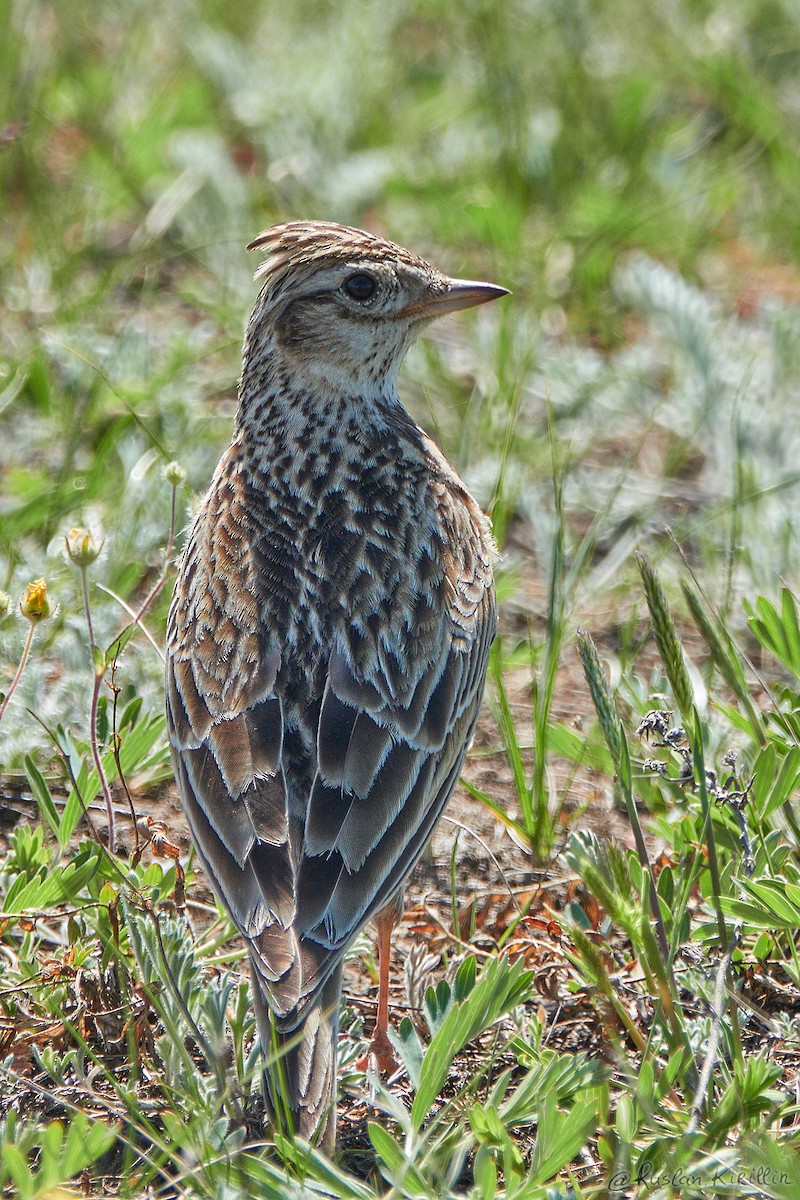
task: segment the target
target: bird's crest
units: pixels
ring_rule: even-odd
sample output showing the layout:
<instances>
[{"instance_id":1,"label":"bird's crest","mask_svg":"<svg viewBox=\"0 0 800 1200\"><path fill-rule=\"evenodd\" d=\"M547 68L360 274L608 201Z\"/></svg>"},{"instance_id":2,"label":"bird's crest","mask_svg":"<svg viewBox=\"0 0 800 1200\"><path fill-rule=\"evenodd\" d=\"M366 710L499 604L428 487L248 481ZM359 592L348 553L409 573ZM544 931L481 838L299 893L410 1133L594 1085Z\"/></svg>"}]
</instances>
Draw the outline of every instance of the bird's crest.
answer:
<instances>
[{"instance_id":1,"label":"bird's crest","mask_svg":"<svg viewBox=\"0 0 800 1200\"><path fill-rule=\"evenodd\" d=\"M424 270L428 264L402 247L378 235L359 229L326 222L289 222L272 227L263 232L247 245L248 250L258 249L265 252L266 257L255 273L255 278L274 284L283 280L288 274L309 264L323 261L344 262L360 258L368 258L374 261L393 261Z\"/></svg>"}]
</instances>

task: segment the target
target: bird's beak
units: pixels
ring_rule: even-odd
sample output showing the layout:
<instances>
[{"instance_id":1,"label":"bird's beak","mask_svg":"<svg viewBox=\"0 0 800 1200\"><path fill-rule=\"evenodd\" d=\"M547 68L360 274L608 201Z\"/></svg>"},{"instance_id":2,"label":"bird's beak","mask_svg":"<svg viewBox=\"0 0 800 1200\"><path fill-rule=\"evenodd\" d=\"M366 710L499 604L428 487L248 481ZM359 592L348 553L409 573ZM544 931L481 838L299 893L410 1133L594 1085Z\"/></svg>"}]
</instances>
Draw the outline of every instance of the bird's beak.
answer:
<instances>
[{"instance_id":1,"label":"bird's beak","mask_svg":"<svg viewBox=\"0 0 800 1200\"><path fill-rule=\"evenodd\" d=\"M432 319L449 313L483 304L509 294L508 289L484 282L456 279L448 279L446 289L404 309L397 315L401 317L418 316L423 318Z\"/></svg>"}]
</instances>

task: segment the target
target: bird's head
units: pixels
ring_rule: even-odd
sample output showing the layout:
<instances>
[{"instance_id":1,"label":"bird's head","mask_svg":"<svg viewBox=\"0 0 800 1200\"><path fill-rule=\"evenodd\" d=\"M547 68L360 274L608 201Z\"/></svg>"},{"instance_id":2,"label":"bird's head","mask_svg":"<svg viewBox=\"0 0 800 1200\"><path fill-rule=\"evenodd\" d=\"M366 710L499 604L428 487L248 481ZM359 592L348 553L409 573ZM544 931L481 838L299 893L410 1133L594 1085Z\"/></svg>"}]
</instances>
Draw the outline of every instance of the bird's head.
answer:
<instances>
[{"instance_id":1,"label":"bird's head","mask_svg":"<svg viewBox=\"0 0 800 1200\"><path fill-rule=\"evenodd\" d=\"M249 244L248 249L261 249L267 255L256 275L264 281L248 329L245 345L245 361L277 353L296 377L362 396L392 393L398 367L411 342L428 322L446 313L482 304L508 293L506 289L487 283L449 278L416 255L374 234L330 223L294 222L272 227Z\"/></svg>"}]
</instances>

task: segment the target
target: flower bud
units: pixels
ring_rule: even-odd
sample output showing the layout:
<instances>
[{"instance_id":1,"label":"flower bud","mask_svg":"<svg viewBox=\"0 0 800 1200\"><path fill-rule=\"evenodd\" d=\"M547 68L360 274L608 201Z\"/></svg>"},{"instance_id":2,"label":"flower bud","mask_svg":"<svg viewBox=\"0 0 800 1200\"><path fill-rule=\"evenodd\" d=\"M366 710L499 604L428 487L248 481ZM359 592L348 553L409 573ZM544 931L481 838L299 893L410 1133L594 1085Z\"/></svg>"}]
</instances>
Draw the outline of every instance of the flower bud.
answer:
<instances>
[{"instance_id":1,"label":"flower bud","mask_svg":"<svg viewBox=\"0 0 800 1200\"><path fill-rule=\"evenodd\" d=\"M174 488L176 488L186 481L186 472L177 461L172 461L163 467L162 472L162 476L167 483Z\"/></svg>"},{"instance_id":2,"label":"flower bud","mask_svg":"<svg viewBox=\"0 0 800 1200\"><path fill-rule=\"evenodd\" d=\"M105 542L98 543L96 538L89 529L81 528L73 528L65 537L67 555L74 564L80 568L87 567L96 560Z\"/></svg>"},{"instance_id":3,"label":"flower bud","mask_svg":"<svg viewBox=\"0 0 800 1200\"><path fill-rule=\"evenodd\" d=\"M25 592L20 599L20 612L25 619L34 624L47 619L51 614L50 604L47 595L46 581L42 578L29 584Z\"/></svg>"}]
</instances>

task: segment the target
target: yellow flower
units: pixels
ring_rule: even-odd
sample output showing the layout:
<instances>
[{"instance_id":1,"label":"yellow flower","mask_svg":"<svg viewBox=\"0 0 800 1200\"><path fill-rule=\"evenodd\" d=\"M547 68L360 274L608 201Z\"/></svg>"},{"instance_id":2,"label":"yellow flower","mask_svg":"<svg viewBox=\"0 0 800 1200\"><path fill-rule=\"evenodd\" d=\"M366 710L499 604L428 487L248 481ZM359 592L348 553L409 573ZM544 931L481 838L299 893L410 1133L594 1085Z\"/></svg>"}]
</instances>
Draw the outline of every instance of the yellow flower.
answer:
<instances>
[{"instance_id":1,"label":"yellow flower","mask_svg":"<svg viewBox=\"0 0 800 1200\"><path fill-rule=\"evenodd\" d=\"M47 588L45 580L41 578L30 583L20 600L20 610L23 617L33 624L48 618L52 614L47 594Z\"/></svg>"}]
</instances>

